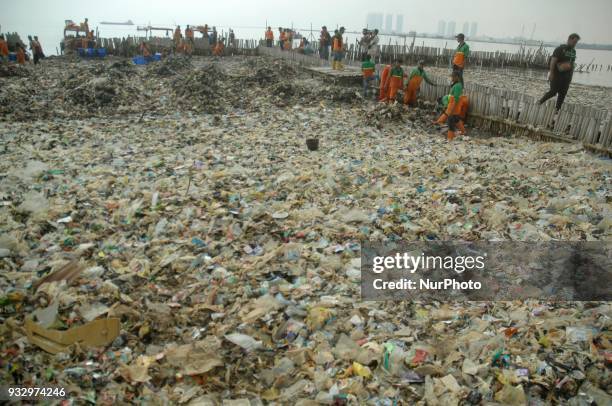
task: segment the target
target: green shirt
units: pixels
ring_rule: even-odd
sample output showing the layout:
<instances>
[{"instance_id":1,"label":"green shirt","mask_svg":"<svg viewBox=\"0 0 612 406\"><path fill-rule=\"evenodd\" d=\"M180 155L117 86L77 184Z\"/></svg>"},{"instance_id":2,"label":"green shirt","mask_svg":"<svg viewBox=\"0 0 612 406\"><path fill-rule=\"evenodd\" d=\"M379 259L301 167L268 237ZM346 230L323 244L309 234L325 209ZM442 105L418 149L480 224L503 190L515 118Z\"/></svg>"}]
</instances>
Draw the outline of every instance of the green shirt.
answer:
<instances>
[{"instance_id":1,"label":"green shirt","mask_svg":"<svg viewBox=\"0 0 612 406\"><path fill-rule=\"evenodd\" d=\"M367 60L362 62L362 66L361 68L364 75L368 76L373 74L375 70L375 64L371 60Z\"/></svg>"},{"instance_id":2,"label":"green shirt","mask_svg":"<svg viewBox=\"0 0 612 406\"><path fill-rule=\"evenodd\" d=\"M404 73L402 68L401 67L397 68L393 67L391 71L391 76L394 77L403 77Z\"/></svg>"},{"instance_id":3,"label":"green shirt","mask_svg":"<svg viewBox=\"0 0 612 406\"><path fill-rule=\"evenodd\" d=\"M463 91L463 86L460 82L456 82L456 83L452 85L450 93L451 96L454 96L454 99L455 103L458 103Z\"/></svg>"},{"instance_id":4,"label":"green shirt","mask_svg":"<svg viewBox=\"0 0 612 406\"><path fill-rule=\"evenodd\" d=\"M465 43L461 44L458 46L456 51L458 52L462 52L466 59L469 55L470 51L468 44L464 42Z\"/></svg>"},{"instance_id":5,"label":"green shirt","mask_svg":"<svg viewBox=\"0 0 612 406\"><path fill-rule=\"evenodd\" d=\"M417 67L418 68L415 68L410 72L409 79L411 79L416 76L420 76L423 77L424 80L428 81L429 79L425 71Z\"/></svg>"}]
</instances>

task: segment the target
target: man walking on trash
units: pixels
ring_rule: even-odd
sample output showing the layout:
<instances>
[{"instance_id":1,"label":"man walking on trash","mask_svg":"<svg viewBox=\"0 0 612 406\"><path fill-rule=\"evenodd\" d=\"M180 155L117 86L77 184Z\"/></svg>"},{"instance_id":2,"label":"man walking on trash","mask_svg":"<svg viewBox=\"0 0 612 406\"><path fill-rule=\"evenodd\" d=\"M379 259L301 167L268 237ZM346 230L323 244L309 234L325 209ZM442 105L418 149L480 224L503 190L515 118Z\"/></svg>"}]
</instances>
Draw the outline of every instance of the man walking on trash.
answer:
<instances>
[{"instance_id":1,"label":"man walking on trash","mask_svg":"<svg viewBox=\"0 0 612 406\"><path fill-rule=\"evenodd\" d=\"M538 104L542 104L557 94L556 109L558 113L562 106L571 83L575 66L576 54L575 48L580 38L579 34L574 33L569 36L566 44L561 45L555 49L550 59L548 75L550 90L543 95Z\"/></svg>"}]
</instances>

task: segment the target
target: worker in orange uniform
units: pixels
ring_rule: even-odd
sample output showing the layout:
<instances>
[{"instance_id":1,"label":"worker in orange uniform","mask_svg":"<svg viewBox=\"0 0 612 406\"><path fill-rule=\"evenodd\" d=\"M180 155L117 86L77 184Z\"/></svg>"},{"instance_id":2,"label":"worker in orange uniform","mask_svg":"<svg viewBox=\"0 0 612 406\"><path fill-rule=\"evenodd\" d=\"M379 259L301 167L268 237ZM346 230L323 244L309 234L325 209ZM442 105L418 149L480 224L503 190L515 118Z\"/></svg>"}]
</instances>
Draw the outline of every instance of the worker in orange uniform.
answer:
<instances>
[{"instance_id":1,"label":"worker in orange uniform","mask_svg":"<svg viewBox=\"0 0 612 406\"><path fill-rule=\"evenodd\" d=\"M404 97L404 104L411 105L416 104L417 98L417 93L420 88L421 84L423 80L430 85L435 86L435 85L429 78L424 70L424 62L425 61L421 60L418 62L418 66L411 71L408 77L409 82L405 90Z\"/></svg>"},{"instance_id":2,"label":"worker in orange uniform","mask_svg":"<svg viewBox=\"0 0 612 406\"><path fill-rule=\"evenodd\" d=\"M173 35L173 39L175 47L175 52L180 52L182 36L181 30L180 26L177 26L175 30Z\"/></svg>"},{"instance_id":3,"label":"worker in orange uniform","mask_svg":"<svg viewBox=\"0 0 612 406\"><path fill-rule=\"evenodd\" d=\"M220 39L217 43L214 48L213 53L216 56L222 56L225 47L222 39Z\"/></svg>"},{"instance_id":4,"label":"worker in orange uniform","mask_svg":"<svg viewBox=\"0 0 612 406\"><path fill-rule=\"evenodd\" d=\"M456 36L457 43L458 41L458 46L453 57L452 66L453 64L453 71L456 71L458 74L461 82L463 85L463 70L464 72L466 58L469 58L470 49L467 43L465 43L465 36L462 32Z\"/></svg>"},{"instance_id":5,"label":"worker in orange uniform","mask_svg":"<svg viewBox=\"0 0 612 406\"><path fill-rule=\"evenodd\" d=\"M291 29L287 29L286 32L285 42L284 49L288 51L292 50L293 42L293 32Z\"/></svg>"},{"instance_id":6,"label":"worker in orange uniform","mask_svg":"<svg viewBox=\"0 0 612 406\"><path fill-rule=\"evenodd\" d=\"M146 42L142 41L140 45L140 50L144 58L148 60L149 59L151 58L151 52Z\"/></svg>"},{"instance_id":7,"label":"worker in orange uniform","mask_svg":"<svg viewBox=\"0 0 612 406\"><path fill-rule=\"evenodd\" d=\"M194 32L192 28L188 25L187 24L185 31L185 37L189 42L193 44L194 40Z\"/></svg>"},{"instance_id":8,"label":"worker in orange uniform","mask_svg":"<svg viewBox=\"0 0 612 406\"><path fill-rule=\"evenodd\" d=\"M284 50L285 43L286 39L286 35L287 37L285 30L279 27L279 42L281 51Z\"/></svg>"},{"instance_id":9,"label":"worker in orange uniform","mask_svg":"<svg viewBox=\"0 0 612 406\"><path fill-rule=\"evenodd\" d=\"M449 95L445 95L441 100L441 104L443 107L443 112L440 116L433 124L439 125L443 125L446 123L451 110L455 103L454 96ZM459 103L457 107L458 111L458 116L460 117L461 121L465 123L467 117L467 113L469 108L469 99L467 95L462 94L459 99ZM449 104L452 106L449 109Z\"/></svg>"},{"instance_id":10,"label":"worker in orange uniform","mask_svg":"<svg viewBox=\"0 0 612 406\"><path fill-rule=\"evenodd\" d=\"M386 100L388 94L389 82L390 74L392 67L391 65L386 65L383 69L381 73L380 80L379 101L382 101Z\"/></svg>"},{"instance_id":11,"label":"worker in orange uniform","mask_svg":"<svg viewBox=\"0 0 612 406\"><path fill-rule=\"evenodd\" d=\"M26 60L25 57L25 50L23 45L18 43L16 46L17 50L16 55L17 63L20 65L24 65Z\"/></svg>"},{"instance_id":12,"label":"worker in orange uniform","mask_svg":"<svg viewBox=\"0 0 612 406\"><path fill-rule=\"evenodd\" d=\"M4 35L0 34L0 57L3 62L8 62L9 52L7 41L5 40Z\"/></svg>"},{"instance_id":13,"label":"worker in orange uniform","mask_svg":"<svg viewBox=\"0 0 612 406\"><path fill-rule=\"evenodd\" d=\"M88 32L86 37L87 39L87 48L94 48L94 31L92 30Z\"/></svg>"},{"instance_id":14,"label":"worker in orange uniform","mask_svg":"<svg viewBox=\"0 0 612 406\"><path fill-rule=\"evenodd\" d=\"M344 27L340 27L340 29L335 31L332 41L332 53L333 57L332 64L332 68L335 70L343 70L344 68L342 61L344 54L344 46L343 35L345 31Z\"/></svg>"},{"instance_id":15,"label":"worker in orange uniform","mask_svg":"<svg viewBox=\"0 0 612 406\"><path fill-rule=\"evenodd\" d=\"M465 134L464 120L467 113L467 98L461 99L463 91L463 84L460 75L457 71L453 71L451 78L452 78L452 84L450 93L447 98L448 102L447 109L436 122L436 124L441 124L447 117L449 126L447 138L450 142L455 138L457 129L460 133Z\"/></svg>"},{"instance_id":16,"label":"worker in orange uniform","mask_svg":"<svg viewBox=\"0 0 612 406\"><path fill-rule=\"evenodd\" d=\"M391 102L395 101L398 91L403 88L403 81L406 76L399 60L395 60L390 72L389 76L388 95L386 99L387 101Z\"/></svg>"},{"instance_id":17,"label":"worker in orange uniform","mask_svg":"<svg viewBox=\"0 0 612 406\"><path fill-rule=\"evenodd\" d=\"M273 47L274 37L273 31L272 31L270 26L268 26L266 31L265 34L266 45L268 48L272 48Z\"/></svg>"},{"instance_id":18,"label":"worker in orange uniform","mask_svg":"<svg viewBox=\"0 0 612 406\"><path fill-rule=\"evenodd\" d=\"M375 65L372 61L370 55L366 54L363 59L361 68L363 77L363 96L365 99L368 95L369 83L375 79Z\"/></svg>"}]
</instances>

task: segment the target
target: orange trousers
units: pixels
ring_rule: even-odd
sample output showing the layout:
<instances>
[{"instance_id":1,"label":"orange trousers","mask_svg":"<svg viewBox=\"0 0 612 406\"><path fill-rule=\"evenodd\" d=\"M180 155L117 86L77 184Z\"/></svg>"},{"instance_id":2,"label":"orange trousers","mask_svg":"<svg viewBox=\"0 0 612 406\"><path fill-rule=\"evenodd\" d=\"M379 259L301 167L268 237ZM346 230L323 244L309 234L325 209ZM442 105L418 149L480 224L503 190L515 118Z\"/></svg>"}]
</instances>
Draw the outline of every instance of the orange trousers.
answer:
<instances>
[{"instance_id":1,"label":"orange trousers","mask_svg":"<svg viewBox=\"0 0 612 406\"><path fill-rule=\"evenodd\" d=\"M389 78L391 70L391 66L390 65L386 65L381 74L380 83L380 85L379 100L382 101L386 100L388 94L389 82Z\"/></svg>"},{"instance_id":2,"label":"orange trousers","mask_svg":"<svg viewBox=\"0 0 612 406\"><path fill-rule=\"evenodd\" d=\"M394 76L390 78L389 83L389 89L388 96L387 100L390 102L395 101L398 90L402 88L403 77L396 77Z\"/></svg>"},{"instance_id":3,"label":"orange trousers","mask_svg":"<svg viewBox=\"0 0 612 406\"><path fill-rule=\"evenodd\" d=\"M417 99L417 93L422 81L422 77L418 76L414 76L409 82L405 91L404 96L404 104L412 105L416 103Z\"/></svg>"}]
</instances>

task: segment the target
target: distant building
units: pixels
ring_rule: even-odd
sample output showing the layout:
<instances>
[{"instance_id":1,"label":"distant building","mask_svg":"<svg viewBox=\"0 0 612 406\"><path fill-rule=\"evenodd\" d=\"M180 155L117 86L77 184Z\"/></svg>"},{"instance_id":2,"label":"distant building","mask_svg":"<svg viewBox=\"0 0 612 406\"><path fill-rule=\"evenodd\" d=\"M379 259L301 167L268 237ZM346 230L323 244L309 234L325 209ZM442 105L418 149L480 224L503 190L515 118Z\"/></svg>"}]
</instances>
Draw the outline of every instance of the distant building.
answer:
<instances>
[{"instance_id":1,"label":"distant building","mask_svg":"<svg viewBox=\"0 0 612 406\"><path fill-rule=\"evenodd\" d=\"M403 27L404 19L404 15L400 14L396 15L396 26L395 31L398 33L403 33Z\"/></svg>"},{"instance_id":2,"label":"distant building","mask_svg":"<svg viewBox=\"0 0 612 406\"><path fill-rule=\"evenodd\" d=\"M381 13L368 13L366 19L366 24L369 29L375 29L382 30L383 26L383 14Z\"/></svg>"},{"instance_id":3,"label":"distant building","mask_svg":"<svg viewBox=\"0 0 612 406\"><path fill-rule=\"evenodd\" d=\"M477 35L478 27L478 23L476 22L472 22L471 25L471 29L469 35L471 37L476 37ZM467 33L466 34L467 36Z\"/></svg>"},{"instance_id":4,"label":"distant building","mask_svg":"<svg viewBox=\"0 0 612 406\"><path fill-rule=\"evenodd\" d=\"M437 34L441 36L444 36L446 32L446 21L442 20L439 20L438 25L438 29Z\"/></svg>"},{"instance_id":5,"label":"distant building","mask_svg":"<svg viewBox=\"0 0 612 406\"><path fill-rule=\"evenodd\" d=\"M454 37L456 34L456 22L454 21L449 21L447 24L447 36L452 37Z\"/></svg>"},{"instance_id":6,"label":"distant building","mask_svg":"<svg viewBox=\"0 0 612 406\"><path fill-rule=\"evenodd\" d=\"M462 33L467 36L469 36L469 22L464 22L463 27Z\"/></svg>"},{"instance_id":7,"label":"distant building","mask_svg":"<svg viewBox=\"0 0 612 406\"><path fill-rule=\"evenodd\" d=\"M387 32L392 32L393 15L391 14L387 14L385 17L385 23L384 30Z\"/></svg>"}]
</instances>

